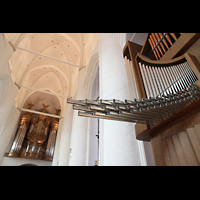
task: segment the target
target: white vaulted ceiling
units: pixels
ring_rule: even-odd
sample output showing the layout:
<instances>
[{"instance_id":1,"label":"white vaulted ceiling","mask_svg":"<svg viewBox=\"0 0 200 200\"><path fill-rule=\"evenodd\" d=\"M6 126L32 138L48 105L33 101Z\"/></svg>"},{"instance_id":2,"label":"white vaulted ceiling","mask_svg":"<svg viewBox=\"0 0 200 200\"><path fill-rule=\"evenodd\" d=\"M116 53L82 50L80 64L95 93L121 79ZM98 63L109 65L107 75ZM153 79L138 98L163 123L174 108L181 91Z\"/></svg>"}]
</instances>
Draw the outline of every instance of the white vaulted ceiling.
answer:
<instances>
[{"instance_id":1,"label":"white vaulted ceiling","mask_svg":"<svg viewBox=\"0 0 200 200\"><path fill-rule=\"evenodd\" d=\"M33 95L34 91L23 88L20 86L25 86L38 89L52 92L61 95L69 97L74 95L76 88L79 72L79 68L65 63L66 62L82 67L87 65L98 40L98 33L11 33L5 33L5 38L10 44L16 48L16 50L9 62L10 66L11 74L14 83L15 83L21 87L20 91L16 99L16 103L19 108L20 103L22 107L26 107L27 101L30 101L30 97L32 95L32 102L38 105L38 98L37 94ZM61 102L61 105L51 104L48 111L52 113L55 108L61 107L64 105L63 98L58 97L59 101L54 102ZM23 49L41 54L39 55L20 50L18 47ZM49 99L48 95L43 94L42 98L45 102L45 96ZM41 55L43 55L57 59L57 60L50 59ZM37 109L32 107L37 110L40 108L37 105ZM56 61L58 60L63 61L63 62Z\"/></svg>"}]
</instances>

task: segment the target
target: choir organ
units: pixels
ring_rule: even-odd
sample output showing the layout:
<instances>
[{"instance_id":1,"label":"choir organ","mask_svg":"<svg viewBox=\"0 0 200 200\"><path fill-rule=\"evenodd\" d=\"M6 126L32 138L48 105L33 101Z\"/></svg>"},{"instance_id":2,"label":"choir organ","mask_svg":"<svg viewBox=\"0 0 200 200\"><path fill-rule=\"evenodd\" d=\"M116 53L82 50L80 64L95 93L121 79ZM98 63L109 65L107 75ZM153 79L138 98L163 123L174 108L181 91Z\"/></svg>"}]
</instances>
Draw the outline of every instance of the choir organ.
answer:
<instances>
[{"instance_id":1,"label":"choir organ","mask_svg":"<svg viewBox=\"0 0 200 200\"><path fill-rule=\"evenodd\" d=\"M4 156L15 157L17 157L33 159L45 160L52 161L53 157L56 139L58 127L59 125L59 119L57 118L48 117L48 116L40 114L35 114L28 112L26 114L22 115L20 123L9 153ZM43 104L44 109L41 111L46 114L46 108L50 105L45 105ZM35 105L30 103L29 105L28 103L28 108L30 109ZM56 108L56 114L57 116L60 111L61 110L57 109Z\"/></svg>"}]
</instances>

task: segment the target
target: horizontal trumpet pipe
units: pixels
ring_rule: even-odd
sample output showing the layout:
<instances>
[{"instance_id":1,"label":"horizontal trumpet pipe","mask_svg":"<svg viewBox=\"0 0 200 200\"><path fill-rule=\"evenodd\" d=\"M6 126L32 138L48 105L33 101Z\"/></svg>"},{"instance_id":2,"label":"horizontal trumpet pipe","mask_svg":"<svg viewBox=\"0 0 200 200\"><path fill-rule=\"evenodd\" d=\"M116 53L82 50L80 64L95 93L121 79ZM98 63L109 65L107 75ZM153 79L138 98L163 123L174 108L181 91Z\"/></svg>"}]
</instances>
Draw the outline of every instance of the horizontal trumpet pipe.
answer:
<instances>
[{"instance_id":1,"label":"horizontal trumpet pipe","mask_svg":"<svg viewBox=\"0 0 200 200\"><path fill-rule=\"evenodd\" d=\"M71 99L67 99L67 103L72 104L85 105L83 106L87 105L85 100L74 100L70 98Z\"/></svg>"},{"instance_id":2,"label":"horizontal trumpet pipe","mask_svg":"<svg viewBox=\"0 0 200 200\"><path fill-rule=\"evenodd\" d=\"M78 105L73 105L73 109L76 110L89 111L90 111L92 110L88 108L90 107Z\"/></svg>"},{"instance_id":3,"label":"horizontal trumpet pipe","mask_svg":"<svg viewBox=\"0 0 200 200\"><path fill-rule=\"evenodd\" d=\"M106 111L105 107L100 106L102 107L91 105L90 108L91 110L95 110L102 111L106 112Z\"/></svg>"},{"instance_id":4,"label":"horizontal trumpet pipe","mask_svg":"<svg viewBox=\"0 0 200 200\"><path fill-rule=\"evenodd\" d=\"M90 100L87 99L85 100L87 104L97 105L101 105L100 104L98 101Z\"/></svg>"},{"instance_id":5,"label":"horizontal trumpet pipe","mask_svg":"<svg viewBox=\"0 0 200 200\"><path fill-rule=\"evenodd\" d=\"M113 103L116 104L124 104L124 102L119 100L113 99Z\"/></svg>"},{"instance_id":6,"label":"horizontal trumpet pipe","mask_svg":"<svg viewBox=\"0 0 200 200\"><path fill-rule=\"evenodd\" d=\"M112 101L104 100L100 99L100 103L102 104L111 105L114 103Z\"/></svg>"},{"instance_id":7,"label":"horizontal trumpet pipe","mask_svg":"<svg viewBox=\"0 0 200 200\"><path fill-rule=\"evenodd\" d=\"M130 116L132 117L125 116L117 112L111 111L110 110L107 114L103 113L103 116L107 116L107 117L115 119L121 119L125 120L129 121L127 120L142 122L152 121L152 119L143 117L142 118L138 116ZM102 116L102 113L95 113L95 115L100 116ZM124 112L123 110L122 113Z\"/></svg>"},{"instance_id":8,"label":"horizontal trumpet pipe","mask_svg":"<svg viewBox=\"0 0 200 200\"><path fill-rule=\"evenodd\" d=\"M137 113L137 114L124 111L123 112L122 110L121 115L125 116L134 117L137 119L143 119L153 121L160 121L160 118L155 116L154 114L154 116L152 115Z\"/></svg>"},{"instance_id":9,"label":"horizontal trumpet pipe","mask_svg":"<svg viewBox=\"0 0 200 200\"><path fill-rule=\"evenodd\" d=\"M103 114L105 115L100 114L99 116L97 112L95 116L93 113L81 112L80 110L78 113L78 116L88 117L95 118L104 119L118 121L128 122L137 123L148 124L144 121L134 120L117 117L114 117ZM152 122L151 124L153 124Z\"/></svg>"}]
</instances>

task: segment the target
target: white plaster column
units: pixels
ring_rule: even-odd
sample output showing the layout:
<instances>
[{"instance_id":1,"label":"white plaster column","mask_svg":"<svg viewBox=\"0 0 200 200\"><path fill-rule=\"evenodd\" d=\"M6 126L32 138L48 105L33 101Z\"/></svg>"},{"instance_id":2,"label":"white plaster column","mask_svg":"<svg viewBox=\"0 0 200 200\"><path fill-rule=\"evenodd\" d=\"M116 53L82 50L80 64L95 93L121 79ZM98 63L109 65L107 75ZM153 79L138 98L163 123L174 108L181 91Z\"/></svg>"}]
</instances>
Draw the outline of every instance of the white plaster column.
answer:
<instances>
[{"instance_id":1,"label":"white plaster column","mask_svg":"<svg viewBox=\"0 0 200 200\"><path fill-rule=\"evenodd\" d=\"M16 129L16 124L18 120L20 113L15 107L15 99L17 94L19 90L13 83L11 77L10 70L8 62L13 53L14 53L12 49L9 44L5 41L1 33L0 35L0 161L1 161L7 148L9 144L11 139L15 133L14 132L15 127Z\"/></svg>"},{"instance_id":2,"label":"white plaster column","mask_svg":"<svg viewBox=\"0 0 200 200\"><path fill-rule=\"evenodd\" d=\"M4 66L6 64L7 64L10 58L13 54L14 52L12 48L7 42L4 38L3 35L3 33L0 33L0 72L1 70Z\"/></svg>"},{"instance_id":3,"label":"white plaster column","mask_svg":"<svg viewBox=\"0 0 200 200\"><path fill-rule=\"evenodd\" d=\"M15 134L17 129L19 116L20 116L20 111L15 108L15 105L13 105L10 109L7 118L3 127L2 130L0 137L0 164L6 152L9 153L12 143L14 139Z\"/></svg>"},{"instance_id":4,"label":"white plaster column","mask_svg":"<svg viewBox=\"0 0 200 200\"><path fill-rule=\"evenodd\" d=\"M65 114L63 119L62 120L62 124L59 125L63 126L61 128L60 138L58 134L57 137L56 144L55 153L56 154L57 154L57 160L55 155L55 157L53 161L53 165L64 166L68 166L69 164L70 146L71 131L72 127L73 112L72 105L70 104L66 104L65 110Z\"/></svg>"},{"instance_id":5,"label":"white plaster column","mask_svg":"<svg viewBox=\"0 0 200 200\"><path fill-rule=\"evenodd\" d=\"M95 136L98 135L98 119L93 118L89 118L88 130L88 134L87 139L88 139L87 146L87 166L93 166L95 165L95 161L99 162L98 161L98 138Z\"/></svg>"},{"instance_id":6,"label":"white plaster column","mask_svg":"<svg viewBox=\"0 0 200 200\"><path fill-rule=\"evenodd\" d=\"M64 119L60 119L59 122L59 126L57 132L55 147L54 152L52 163L52 166L58 166L59 164L58 159L59 155L60 143L62 132L62 127Z\"/></svg>"},{"instance_id":7,"label":"white plaster column","mask_svg":"<svg viewBox=\"0 0 200 200\"><path fill-rule=\"evenodd\" d=\"M8 62L13 53L14 53L12 49L8 43L6 41L1 33L0 34L0 134L1 134L3 126L8 115L9 111L9 106L11 110L13 98L15 98L16 94L15 95L16 90L16 86L13 85L11 78L9 66Z\"/></svg>"},{"instance_id":8,"label":"white plaster column","mask_svg":"<svg viewBox=\"0 0 200 200\"><path fill-rule=\"evenodd\" d=\"M100 120L99 150L100 162L99 164L104 166L111 165L141 165L140 155L139 150L138 143L135 136L135 132L134 123L123 122L106 120ZM125 61L123 57L122 49L119 43L113 38L111 33L103 33L99 35L99 50L100 84L100 99L117 99L122 100L130 98L129 89L125 66Z\"/></svg>"},{"instance_id":9,"label":"white plaster column","mask_svg":"<svg viewBox=\"0 0 200 200\"><path fill-rule=\"evenodd\" d=\"M126 39L127 33L112 33L113 38L117 40L121 47L122 50L123 48L124 47L126 43Z\"/></svg>"},{"instance_id":10,"label":"white plaster column","mask_svg":"<svg viewBox=\"0 0 200 200\"><path fill-rule=\"evenodd\" d=\"M70 145L71 151L70 155L69 166L85 166L86 164L87 146L87 138L88 122L88 118L82 117L77 116L77 111L74 111L73 121L72 130L71 140Z\"/></svg>"},{"instance_id":11,"label":"white plaster column","mask_svg":"<svg viewBox=\"0 0 200 200\"><path fill-rule=\"evenodd\" d=\"M95 162L96 160L98 165L98 138L95 136L98 135L98 119L93 118L89 118L88 126L87 147L87 165L90 166L94 166L95 164ZM98 68L91 88L91 92L90 99L93 100L97 99L99 96L99 71ZM93 68L95 67L94 65Z\"/></svg>"},{"instance_id":12,"label":"white plaster column","mask_svg":"<svg viewBox=\"0 0 200 200\"><path fill-rule=\"evenodd\" d=\"M74 110L73 111L73 119L71 135L70 148L71 149L70 152L69 165L72 166L84 166L88 163L86 163L87 153L87 137L88 125L88 121L89 119L85 117L82 117L78 116L78 111ZM79 78L76 93L73 99L82 100L86 99L87 97L87 93L84 87L85 76L86 72L86 68L83 68L79 73Z\"/></svg>"}]
</instances>

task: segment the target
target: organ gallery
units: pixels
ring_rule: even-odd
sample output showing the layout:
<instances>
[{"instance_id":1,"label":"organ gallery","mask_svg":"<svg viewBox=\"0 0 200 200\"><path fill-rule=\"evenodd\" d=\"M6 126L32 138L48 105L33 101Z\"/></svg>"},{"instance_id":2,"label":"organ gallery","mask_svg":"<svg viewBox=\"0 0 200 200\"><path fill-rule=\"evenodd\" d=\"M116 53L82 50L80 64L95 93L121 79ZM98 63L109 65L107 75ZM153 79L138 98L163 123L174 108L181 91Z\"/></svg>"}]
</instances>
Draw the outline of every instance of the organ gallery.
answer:
<instances>
[{"instance_id":1,"label":"organ gallery","mask_svg":"<svg viewBox=\"0 0 200 200\"><path fill-rule=\"evenodd\" d=\"M54 152L56 137L59 124L59 122L58 118L55 118L51 117L41 114L36 114L28 112L27 112L21 116L20 122L17 130L16 135L11 148L10 152L8 156L11 157L16 157L27 158L52 161L53 156ZM50 107L48 105L43 104L43 108L42 112L46 114L46 108ZM27 108L31 109L34 105L35 104L29 103ZM57 116L60 111L60 110L55 108Z\"/></svg>"}]
</instances>

